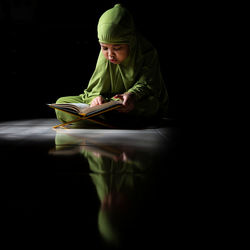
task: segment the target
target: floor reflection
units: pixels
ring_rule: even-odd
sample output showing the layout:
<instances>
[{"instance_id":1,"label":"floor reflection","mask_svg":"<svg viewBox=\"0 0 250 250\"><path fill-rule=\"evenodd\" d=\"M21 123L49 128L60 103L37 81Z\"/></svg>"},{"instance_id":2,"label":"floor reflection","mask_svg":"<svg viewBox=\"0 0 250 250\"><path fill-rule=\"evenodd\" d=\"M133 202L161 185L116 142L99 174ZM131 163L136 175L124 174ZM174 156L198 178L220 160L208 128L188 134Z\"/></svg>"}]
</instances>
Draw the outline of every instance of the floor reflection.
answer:
<instances>
[{"instance_id":1,"label":"floor reflection","mask_svg":"<svg viewBox=\"0 0 250 250\"><path fill-rule=\"evenodd\" d=\"M178 219L184 207L178 205L180 185L177 162L180 133L179 129L175 127L167 127L132 130L92 129L60 129L55 131L51 128L55 123L55 119L42 119L0 123L0 143L2 160L5 164L6 171L4 189L7 199L8 210L7 214L9 235L18 237L24 241L31 237L40 242L44 232L51 235L50 240L59 240L55 237L55 233L66 238L73 235L78 243L84 238L83 247L101 249L120 248L129 250L132 245L140 249L145 246L157 249L167 242L172 241L178 237L180 223Z\"/></svg>"},{"instance_id":2,"label":"floor reflection","mask_svg":"<svg viewBox=\"0 0 250 250\"><path fill-rule=\"evenodd\" d=\"M128 131L125 133L108 133L105 134L101 131L85 135L84 130L82 133L69 130L58 130L55 139L55 148L50 151L50 154L57 155L70 155L81 154L88 160L91 171L101 173L108 171L110 172L114 171L123 172L121 171L130 172L146 171L148 167L152 166L157 157L161 157L163 151L166 155L166 150L168 149L166 141L162 136L156 133L135 133ZM97 167L103 162L102 168ZM111 168L113 164L117 164L118 165Z\"/></svg>"},{"instance_id":3,"label":"floor reflection","mask_svg":"<svg viewBox=\"0 0 250 250\"><path fill-rule=\"evenodd\" d=\"M81 155L88 161L89 169L89 175L95 187L100 204L96 219L99 232L104 242L109 246L126 248L132 244L140 246L144 245L147 246L151 244L155 246L163 240L162 228L167 222L167 214L170 206L164 205L165 199L162 195L168 195L165 191L161 190L164 182L167 182L167 164L168 154L171 153L171 149L174 138L172 134L168 130L168 136L162 132L152 130L146 131L120 131L110 132L95 131L95 133L83 133L77 130L58 130L55 139L55 148L48 152L54 156L77 155ZM158 171L162 174L160 179L156 178ZM158 181L163 181L159 186Z\"/></svg>"}]
</instances>

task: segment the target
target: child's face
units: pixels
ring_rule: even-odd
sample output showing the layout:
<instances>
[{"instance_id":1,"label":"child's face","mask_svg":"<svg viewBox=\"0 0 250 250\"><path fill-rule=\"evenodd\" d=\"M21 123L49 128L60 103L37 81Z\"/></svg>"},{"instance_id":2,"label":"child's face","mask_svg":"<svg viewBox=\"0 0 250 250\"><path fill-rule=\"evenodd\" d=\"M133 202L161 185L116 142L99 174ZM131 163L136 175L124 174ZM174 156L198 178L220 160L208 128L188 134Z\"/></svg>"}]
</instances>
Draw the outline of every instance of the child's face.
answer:
<instances>
[{"instance_id":1,"label":"child's face","mask_svg":"<svg viewBox=\"0 0 250 250\"><path fill-rule=\"evenodd\" d=\"M118 64L122 63L128 56L129 54L129 45L127 44L108 44L100 43L102 52L105 58L111 62L111 63Z\"/></svg>"}]
</instances>

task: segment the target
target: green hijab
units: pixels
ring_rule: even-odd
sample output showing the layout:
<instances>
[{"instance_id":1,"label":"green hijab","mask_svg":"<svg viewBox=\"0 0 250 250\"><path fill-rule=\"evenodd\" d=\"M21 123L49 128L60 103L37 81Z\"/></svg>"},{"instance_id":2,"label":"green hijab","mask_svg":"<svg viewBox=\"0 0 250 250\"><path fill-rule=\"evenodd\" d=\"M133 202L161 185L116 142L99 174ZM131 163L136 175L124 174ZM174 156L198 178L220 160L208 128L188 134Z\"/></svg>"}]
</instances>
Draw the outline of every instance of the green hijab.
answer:
<instances>
[{"instance_id":1,"label":"green hijab","mask_svg":"<svg viewBox=\"0 0 250 250\"><path fill-rule=\"evenodd\" d=\"M168 99L168 96L164 81L162 77L157 53L153 46L148 41L138 34L137 35L132 17L128 10L117 3L114 7L108 10L100 17L97 29L99 42L110 44L129 44L129 56L120 64L113 64L105 58L101 51L100 51L95 70L91 78L87 87L81 95L83 102L89 104L96 97L102 95L106 100L110 100L114 95L129 92L134 94L136 98L135 113L141 115L146 115L145 113L152 115L159 113L159 111L166 111Z\"/></svg>"}]
</instances>

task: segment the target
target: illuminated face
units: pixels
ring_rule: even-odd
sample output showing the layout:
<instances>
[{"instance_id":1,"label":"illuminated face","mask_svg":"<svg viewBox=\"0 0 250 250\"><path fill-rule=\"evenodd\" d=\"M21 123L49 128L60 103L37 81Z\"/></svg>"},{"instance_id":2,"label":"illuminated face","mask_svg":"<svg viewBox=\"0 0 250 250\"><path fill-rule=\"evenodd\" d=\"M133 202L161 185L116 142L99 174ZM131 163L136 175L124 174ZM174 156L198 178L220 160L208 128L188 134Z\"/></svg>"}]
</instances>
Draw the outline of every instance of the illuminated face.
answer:
<instances>
[{"instance_id":1,"label":"illuminated face","mask_svg":"<svg viewBox=\"0 0 250 250\"><path fill-rule=\"evenodd\" d=\"M129 45L127 44L108 44L100 43L102 52L105 58L114 64L119 64L121 63L128 57L129 53Z\"/></svg>"}]
</instances>

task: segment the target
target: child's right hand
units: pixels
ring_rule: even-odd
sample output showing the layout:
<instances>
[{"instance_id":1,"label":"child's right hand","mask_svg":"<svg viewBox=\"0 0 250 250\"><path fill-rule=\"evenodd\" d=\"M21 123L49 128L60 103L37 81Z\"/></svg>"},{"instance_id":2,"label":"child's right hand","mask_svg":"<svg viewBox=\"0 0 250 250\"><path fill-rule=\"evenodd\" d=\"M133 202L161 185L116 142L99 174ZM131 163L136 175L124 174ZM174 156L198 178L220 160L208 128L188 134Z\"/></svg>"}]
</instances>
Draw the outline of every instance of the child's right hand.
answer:
<instances>
[{"instance_id":1,"label":"child's right hand","mask_svg":"<svg viewBox=\"0 0 250 250\"><path fill-rule=\"evenodd\" d=\"M90 107L96 106L104 103L105 101L103 97L101 96L97 96L99 97L94 98L90 104Z\"/></svg>"},{"instance_id":2,"label":"child's right hand","mask_svg":"<svg viewBox=\"0 0 250 250\"><path fill-rule=\"evenodd\" d=\"M127 92L123 93L125 94L118 94L113 97L121 100L122 100L123 104L123 106L121 108L117 109L119 112L125 112L125 113L129 112L133 110L135 106L135 98L134 94Z\"/></svg>"}]
</instances>

